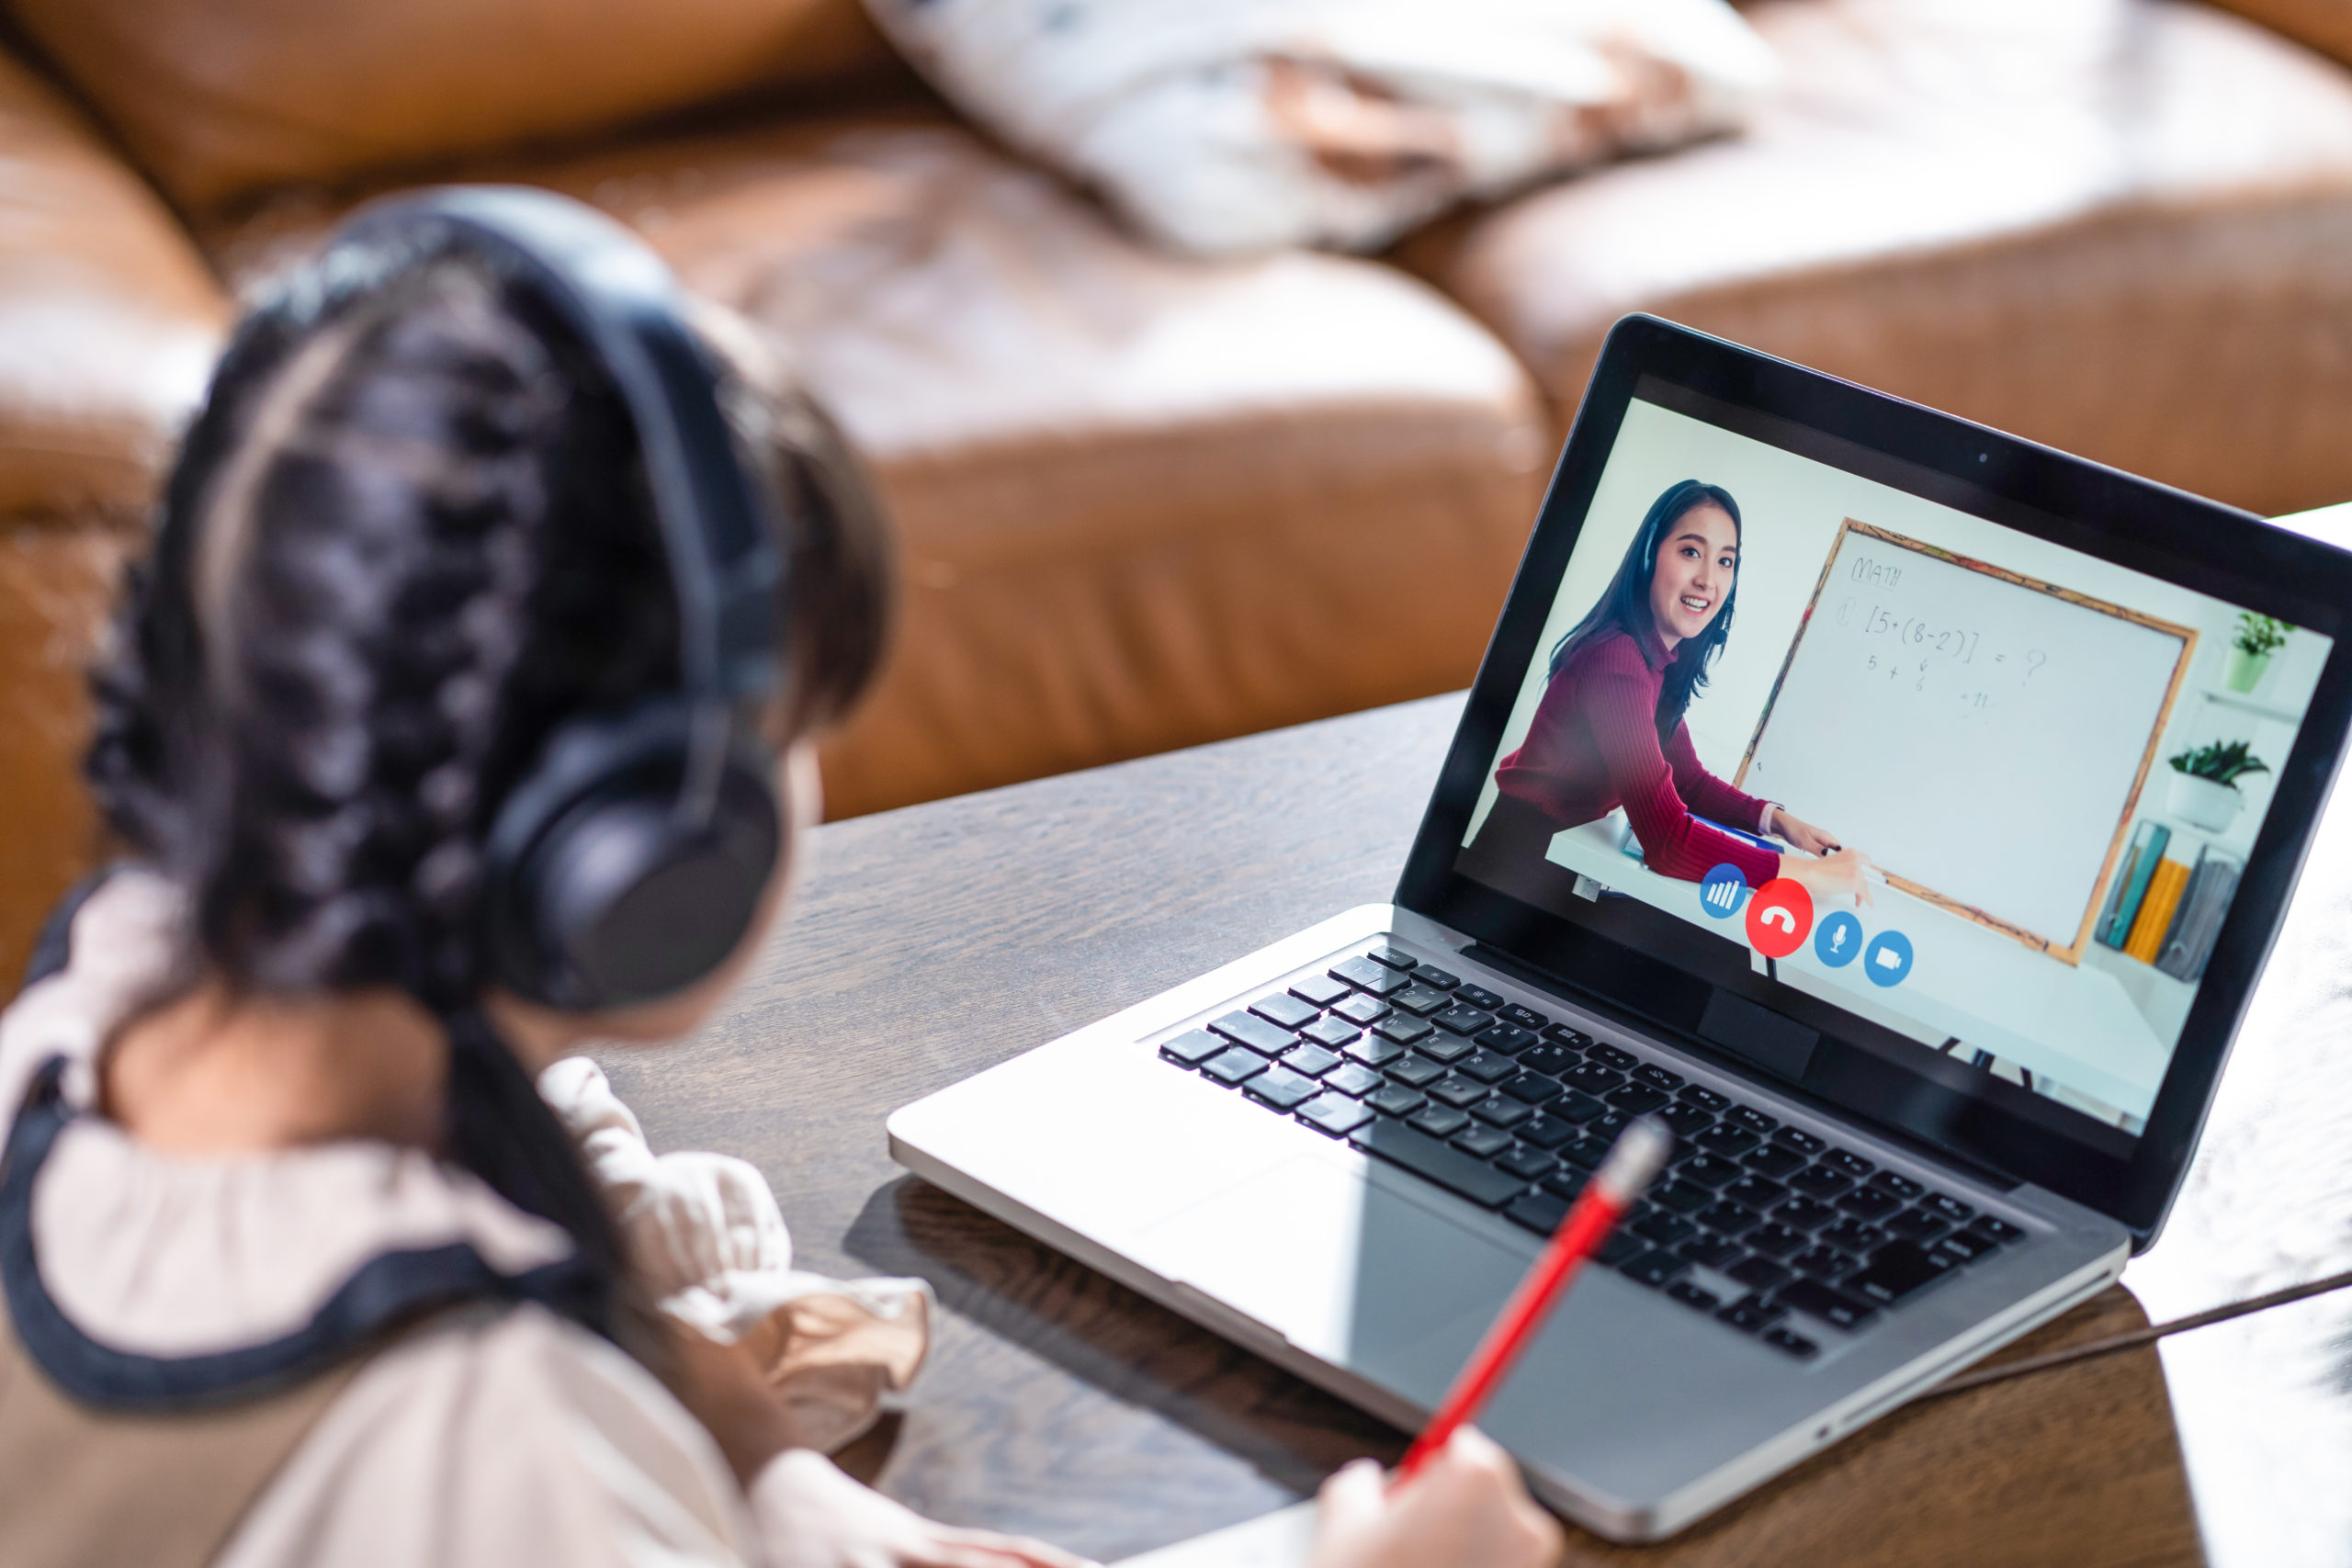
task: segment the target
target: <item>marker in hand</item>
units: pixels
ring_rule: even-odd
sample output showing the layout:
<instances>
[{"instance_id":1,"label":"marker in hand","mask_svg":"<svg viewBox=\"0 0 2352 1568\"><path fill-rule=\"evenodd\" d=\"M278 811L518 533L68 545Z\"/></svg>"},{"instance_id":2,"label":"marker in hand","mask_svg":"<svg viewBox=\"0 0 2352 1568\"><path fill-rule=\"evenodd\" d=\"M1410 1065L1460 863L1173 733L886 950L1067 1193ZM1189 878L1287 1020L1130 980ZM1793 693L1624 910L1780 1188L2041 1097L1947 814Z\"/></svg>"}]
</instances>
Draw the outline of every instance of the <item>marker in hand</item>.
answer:
<instances>
[{"instance_id":1,"label":"marker in hand","mask_svg":"<svg viewBox=\"0 0 2352 1568\"><path fill-rule=\"evenodd\" d=\"M1673 1145L1670 1132L1656 1117L1643 1116L1626 1127L1541 1255L1511 1295L1400 1465L1394 1486L1408 1482L1430 1455L1443 1449L1456 1429L1472 1419L1543 1325L1551 1308L1579 1269L1662 1168Z\"/></svg>"}]
</instances>

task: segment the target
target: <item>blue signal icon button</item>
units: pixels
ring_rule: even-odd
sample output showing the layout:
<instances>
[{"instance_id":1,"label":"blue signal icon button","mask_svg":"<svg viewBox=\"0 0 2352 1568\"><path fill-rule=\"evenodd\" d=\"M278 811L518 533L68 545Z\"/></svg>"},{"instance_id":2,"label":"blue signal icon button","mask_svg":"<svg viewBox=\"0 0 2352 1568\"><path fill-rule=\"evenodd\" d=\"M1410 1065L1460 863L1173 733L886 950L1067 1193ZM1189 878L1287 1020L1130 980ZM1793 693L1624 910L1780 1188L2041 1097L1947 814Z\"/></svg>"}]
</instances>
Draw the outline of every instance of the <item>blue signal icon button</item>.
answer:
<instances>
[{"instance_id":1,"label":"blue signal icon button","mask_svg":"<svg viewBox=\"0 0 2352 1568\"><path fill-rule=\"evenodd\" d=\"M1745 874L1734 863L1722 863L1711 869L1700 883L1701 904L1705 913L1713 919L1727 919L1737 914L1745 904L1748 890Z\"/></svg>"},{"instance_id":2,"label":"blue signal icon button","mask_svg":"<svg viewBox=\"0 0 2352 1568\"><path fill-rule=\"evenodd\" d=\"M1863 946L1860 922L1853 913L1840 910L1826 916L1816 928L1814 942L1816 958L1827 967L1842 967L1850 963L1861 953Z\"/></svg>"},{"instance_id":3,"label":"blue signal icon button","mask_svg":"<svg viewBox=\"0 0 2352 1568\"><path fill-rule=\"evenodd\" d=\"M1883 987L1891 987L1904 982L1911 971L1914 960L1913 947L1907 937L1900 931L1885 930L1871 940L1865 952L1863 968L1871 982Z\"/></svg>"}]
</instances>

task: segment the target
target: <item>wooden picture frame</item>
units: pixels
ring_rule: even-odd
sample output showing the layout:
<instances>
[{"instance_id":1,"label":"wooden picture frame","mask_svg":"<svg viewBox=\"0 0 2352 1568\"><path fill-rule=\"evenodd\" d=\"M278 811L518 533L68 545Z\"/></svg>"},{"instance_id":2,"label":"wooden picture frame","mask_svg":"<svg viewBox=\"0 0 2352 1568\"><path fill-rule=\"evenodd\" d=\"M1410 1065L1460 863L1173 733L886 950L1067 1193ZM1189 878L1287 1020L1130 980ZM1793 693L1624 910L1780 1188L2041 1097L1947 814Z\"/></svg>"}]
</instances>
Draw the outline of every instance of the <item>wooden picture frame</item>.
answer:
<instances>
[{"instance_id":1,"label":"wooden picture frame","mask_svg":"<svg viewBox=\"0 0 2352 1568\"><path fill-rule=\"evenodd\" d=\"M2126 842L2144 789L2198 644L2199 630L1953 552L1881 527L1847 518L1831 542L1820 574L1755 727L1733 782L1738 788L1744 782L1848 536L1858 534L1889 547L1909 551L2179 638L2183 644L2082 918L2069 941L2041 934L1881 868L1891 886L2073 965L2079 965Z\"/></svg>"}]
</instances>

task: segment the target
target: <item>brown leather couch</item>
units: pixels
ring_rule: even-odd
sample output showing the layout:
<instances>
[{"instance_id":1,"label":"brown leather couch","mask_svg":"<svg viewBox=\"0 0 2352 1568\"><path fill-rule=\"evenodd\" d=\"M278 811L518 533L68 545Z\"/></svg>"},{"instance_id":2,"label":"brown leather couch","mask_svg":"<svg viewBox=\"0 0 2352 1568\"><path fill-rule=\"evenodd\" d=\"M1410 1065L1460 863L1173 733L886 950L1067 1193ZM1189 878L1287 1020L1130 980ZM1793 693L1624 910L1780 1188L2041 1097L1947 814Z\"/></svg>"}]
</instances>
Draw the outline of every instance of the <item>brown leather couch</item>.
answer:
<instances>
[{"instance_id":1,"label":"brown leather couch","mask_svg":"<svg viewBox=\"0 0 2352 1568\"><path fill-rule=\"evenodd\" d=\"M2352 497L2352 0L2245 0L2266 25L2176 0L1761 0L1747 9L1784 59L1788 91L1747 136L1617 166L1434 225L1383 261L1301 254L1209 264L1153 254L1058 180L1008 157L911 82L849 0L6 0L12 49L0 62L0 972L14 972L45 904L99 849L73 772L85 720L77 673L241 284L300 248L356 198L422 179L492 177L545 183L595 202L647 232L695 287L771 328L846 425L890 502L908 569L904 628L878 694L825 755L833 814L863 812L1457 686L1471 674L1600 334L1623 310L1647 309L2245 505L2278 510Z\"/></svg>"}]
</instances>

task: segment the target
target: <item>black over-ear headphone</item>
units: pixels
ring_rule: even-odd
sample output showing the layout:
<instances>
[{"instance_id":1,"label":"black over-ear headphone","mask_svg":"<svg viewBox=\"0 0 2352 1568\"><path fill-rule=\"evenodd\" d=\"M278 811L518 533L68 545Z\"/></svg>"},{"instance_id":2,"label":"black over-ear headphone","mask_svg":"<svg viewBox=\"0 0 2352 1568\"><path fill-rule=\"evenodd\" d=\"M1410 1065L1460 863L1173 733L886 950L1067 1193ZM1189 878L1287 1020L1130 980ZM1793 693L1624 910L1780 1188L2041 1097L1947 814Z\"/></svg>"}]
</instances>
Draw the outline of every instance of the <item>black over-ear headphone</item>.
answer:
<instances>
[{"instance_id":1,"label":"black over-ear headphone","mask_svg":"<svg viewBox=\"0 0 2352 1568\"><path fill-rule=\"evenodd\" d=\"M761 739L752 715L779 678L778 607L786 557L771 502L746 467L719 406L717 366L684 318L682 293L664 264L630 231L589 208L542 190L481 186L450 188L371 204L341 228L317 265L332 269L335 249L348 245L398 254L401 273L448 257L471 256L527 287L585 344L616 389L634 424L679 615L681 688L623 713L573 718L560 727L497 812L486 842L486 905L492 977L522 997L572 1011L606 1008L673 994L711 973L744 937L783 847L775 755Z\"/></svg>"}]
</instances>

